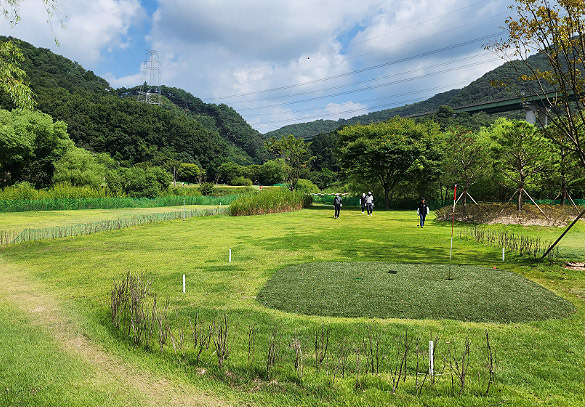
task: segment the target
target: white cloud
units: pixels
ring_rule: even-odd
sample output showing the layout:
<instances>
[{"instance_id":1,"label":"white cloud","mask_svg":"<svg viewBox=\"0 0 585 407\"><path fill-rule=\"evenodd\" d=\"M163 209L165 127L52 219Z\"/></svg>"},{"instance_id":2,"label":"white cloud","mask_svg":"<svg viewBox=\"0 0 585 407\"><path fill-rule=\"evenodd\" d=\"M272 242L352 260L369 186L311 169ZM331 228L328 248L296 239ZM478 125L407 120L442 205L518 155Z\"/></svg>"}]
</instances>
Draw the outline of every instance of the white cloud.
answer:
<instances>
[{"instance_id":1,"label":"white cloud","mask_svg":"<svg viewBox=\"0 0 585 407\"><path fill-rule=\"evenodd\" d=\"M353 1L325 0L317 2L309 0L298 0L287 2L268 0L250 0L244 1L222 0L159 0L160 7L154 17L153 41L162 37L181 42L207 44L247 58L272 61L288 61L292 58L308 56L317 51L321 51L323 43L328 41L342 31L351 27L370 7L367 1L357 3Z\"/></svg>"},{"instance_id":2,"label":"white cloud","mask_svg":"<svg viewBox=\"0 0 585 407\"><path fill-rule=\"evenodd\" d=\"M139 73L132 75L117 77L112 72L108 72L100 76L107 80L110 85L114 88L118 88L122 87L131 88L140 84L144 82L144 77L143 73Z\"/></svg>"},{"instance_id":3,"label":"white cloud","mask_svg":"<svg viewBox=\"0 0 585 407\"><path fill-rule=\"evenodd\" d=\"M139 20L147 17L138 0L61 0L57 2L57 16L52 18L47 22L49 18L40 0L23 0L20 7L22 19L14 28L10 28L5 20L0 21L0 29L7 34L29 42L38 47L46 47L57 53L79 62L86 67L90 67L98 63L104 52L110 52L115 49L123 49L129 46L127 36L130 26ZM64 25L59 25L59 16ZM55 40L59 42L59 46L55 45Z\"/></svg>"},{"instance_id":4,"label":"white cloud","mask_svg":"<svg viewBox=\"0 0 585 407\"><path fill-rule=\"evenodd\" d=\"M333 103L329 103L322 111L324 116L331 120L336 120L342 118L347 119L355 116L362 115L369 113L368 107L365 105L359 103L355 103L350 101L351 102L340 103L342 104Z\"/></svg>"},{"instance_id":5,"label":"white cloud","mask_svg":"<svg viewBox=\"0 0 585 407\"><path fill-rule=\"evenodd\" d=\"M182 88L207 102L229 104L261 131L271 130L302 119L322 115L324 119L355 116L384 105L397 106L402 101L411 102L415 95L420 98L432 89L467 80L471 81L498 65L500 61L472 65L465 69L433 75L433 65L483 52L480 42L439 52L435 50L495 32L503 22L507 0L423 0L415 2L408 0L297 0L290 2L266 0L61 0L59 8L61 15L66 15L64 30L53 22L53 32L46 22L47 17L40 0L22 0L23 21L12 31L6 22L0 23L5 32L77 61L89 69L101 68L96 73L104 77L115 87L132 87L143 81L140 65L145 47L158 50L161 60L161 80L163 84ZM136 25L152 23L149 34L138 39ZM422 75L429 77L404 82L398 80ZM414 55L422 56L400 63L388 64ZM154 9L154 14L147 17L145 9ZM60 48L54 45L55 36L61 42ZM373 89L359 91L368 85ZM387 65L373 69L378 63ZM125 62L124 70L116 71Z\"/></svg>"}]
</instances>

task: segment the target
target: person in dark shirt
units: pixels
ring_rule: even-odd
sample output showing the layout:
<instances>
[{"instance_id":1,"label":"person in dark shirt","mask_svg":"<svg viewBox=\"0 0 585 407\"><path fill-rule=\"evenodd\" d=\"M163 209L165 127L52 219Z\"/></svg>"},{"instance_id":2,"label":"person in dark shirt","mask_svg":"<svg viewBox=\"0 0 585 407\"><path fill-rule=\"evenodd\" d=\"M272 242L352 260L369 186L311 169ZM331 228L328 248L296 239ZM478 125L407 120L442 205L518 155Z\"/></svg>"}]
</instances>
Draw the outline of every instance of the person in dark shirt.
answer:
<instances>
[{"instance_id":1,"label":"person in dark shirt","mask_svg":"<svg viewBox=\"0 0 585 407\"><path fill-rule=\"evenodd\" d=\"M425 201L425 198L422 198L420 203L417 209L417 214L419 215L420 221L418 226L423 227L424 227L425 218L429 212L429 208Z\"/></svg>"},{"instance_id":2,"label":"person in dark shirt","mask_svg":"<svg viewBox=\"0 0 585 407\"><path fill-rule=\"evenodd\" d=\"M366 194L364 193L362 193L362 196L360 198L360 202L362 214L365 212L366 206Z\"/></svg>"}]
</instances>

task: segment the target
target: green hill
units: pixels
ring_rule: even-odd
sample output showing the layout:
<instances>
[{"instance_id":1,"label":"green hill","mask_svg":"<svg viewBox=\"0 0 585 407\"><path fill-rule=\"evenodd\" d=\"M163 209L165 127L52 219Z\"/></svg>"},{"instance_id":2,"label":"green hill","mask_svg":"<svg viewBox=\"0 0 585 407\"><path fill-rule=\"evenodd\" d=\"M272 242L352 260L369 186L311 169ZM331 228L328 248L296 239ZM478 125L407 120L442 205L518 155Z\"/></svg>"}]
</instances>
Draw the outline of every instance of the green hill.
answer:
<instances>
[{"instance_id":1,"label":"green hill","mask_svg":"<svg viewBox=\"0 0 585 407\"><path fill-rule=\"evenodd\" d=\"M79 64L45 49L35 47L23 41L13 39L22 51L25 59L21 66L27 74L27 79L35 95L37 109L67 123L70 137L77 145L95 152L106 152L118 160L131 164L148 161L157 164L170 159L197 163L206 167L215 159L229 159L243 164L260 163L265 157L262 137L257 131L251 128L239 114L226 105L209 105L181 89L162 87L163 104L159 106L140 103L132 96L136 89L113 89L106 80L85 69ZM0 108L12 109L12 103L5 95L0 97ZM7 37L0 37L0 41L5 41Z\"/></svg>"}]
</instances>

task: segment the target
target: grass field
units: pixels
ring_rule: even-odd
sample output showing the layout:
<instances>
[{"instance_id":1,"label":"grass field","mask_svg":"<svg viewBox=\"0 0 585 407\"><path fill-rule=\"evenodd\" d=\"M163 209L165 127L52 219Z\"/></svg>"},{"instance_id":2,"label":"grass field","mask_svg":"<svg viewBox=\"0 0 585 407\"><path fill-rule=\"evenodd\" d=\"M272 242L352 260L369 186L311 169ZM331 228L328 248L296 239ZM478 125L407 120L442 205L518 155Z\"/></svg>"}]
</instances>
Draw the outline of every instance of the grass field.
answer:
<instances>
[{"instance_id":1,"label":"grass field","mask_svg":"<svg viewBox=\"0 0 585 407\"><path fill-rule=\"evenodd\" d=\"M43 228L57 226L67 226L88 223L105 220L111 220L139 215L169 212L179 212L183 210L183 206L172 206L170 207L140 208L98 209L70 211L38 211L6 213L0 213L0 231L18 231L29 228ZM186 205L186 210L194 210L210 208L214 208L217 206L205 205Z\"/></svg>"},{"instance_id":2,"label":"grass field","mask_svg":"<svg viewBox=\"0 0 585 407\"><path fill-rule=\"evenodd\" d=\"M451 225L434 221L432 214L424 229L418 228L415 212L375 212L371 218L344 208L339 219L334 219L332 209L322 208L267 216L198 218L160 223L75 238L26 243L0 249L0 279L10 282L0 293L0 341L3 345L0 379L0 404L55 405L55 397L68 405L70 400L100 400L102 405L184 405L200 403L210 405L358 405L495 406L580 406L585 404L585 328L585 278L584 273L546 264L534 264L510 254L502 264L501 250L458 239L454 241L453 264L506 270L528 279L573 304L575 311L561 318L512 323L466 322L449 319L357 318L305 315L268 308L255 298L281 269L307 263L374 262L429 265L448 263ZM221 370L212 349L205 351L199 365L194 365L192 345L177 356L168 342L163 351L136 346L112 326L108 308L113 279L121 279L128 271L148 276L161 303L168 301L170 320L178 322L197 316L206 323L227 314L230 322L231 353ZM417 391L415 345L420 342L422 349L430 338L437 339L437 369L446 372L431 386L429 381ZM452 390L447 355L460 355L468 339L471 345L469 378L462 394ZM559 253L569 261L585 260L585 228L582 222L567 235ZM408 376L393 395L392 370L406 331L411 339L407 366ZM381 374L364 376L367 352L355 351L371 337L379 338ZM485 336L487 329L496 357L496 381L486 398ZM329 358L316 368L314 350L317 333L330 329ZM562 231L557 228L511 227L521 233L553 241ZM332 373L344 349L349 349L347 377L337 376L332 385ZM305 372L302 379L294 372L295 340L302 344ZM270 381L265 373L271 343L277 343L279 351ZM248 334L251 327L257 331L255 359L249 361ZM126 391L120 392L106 372L125 371L118 379ZM36 378L30 356L47 361ZM109 359L105 365L98 363L85 355L99 354ZM65 377L54 366L61 363L71 373ZM473 308L475 303L461 302L460 308ZM182 274L186 276L186 293L182 294ZM514 299L514 293L503 290L500 295ZM47 383L56 383L61 390L58 394ZM20 292L26 288L35 291L27 297ZM534 286L531 282L524 287L529 295ZM81 351L74 350L77 342L84 344ZM31 380L39 380L39 388L31 386ZM232 248L232 263L228 262L228 250ZM106 392L105 401L96 394ZM21 342L22 335L32 338Z\"/></svg>"},{"instance_id":3,"label":"grass field","mask_svg":"<svg viewBox=\"0 0 585 407\"><path fill-rule=\"evenodd\" d=\"M570 303L531 281L505 270L465 265L452 266L431 264L407 264L376 262L324 262L301 264L278 270L258 294L258 300L263 304L282 310L301 314L344 317L431 319L451 319L465 321L508 323L566 317L575 309Z\"/></svg>"}]
</instances>

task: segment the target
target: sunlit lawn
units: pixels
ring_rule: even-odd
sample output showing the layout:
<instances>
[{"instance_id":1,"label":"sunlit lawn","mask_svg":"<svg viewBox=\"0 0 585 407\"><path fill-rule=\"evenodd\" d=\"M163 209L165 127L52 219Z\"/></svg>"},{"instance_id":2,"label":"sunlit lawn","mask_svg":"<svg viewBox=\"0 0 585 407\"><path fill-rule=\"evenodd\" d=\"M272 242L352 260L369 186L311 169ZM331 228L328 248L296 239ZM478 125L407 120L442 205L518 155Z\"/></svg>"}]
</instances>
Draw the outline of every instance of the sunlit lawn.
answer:
<instances>
[{"instance_id":1,"label":"sunlit lawn","mask_svg":"<svg viewBox=\"0 0 585 407\"><path fill-rule=\"evenodd\" d=\"M585 350L584 312L585 280L583 273L545 264L533 264L510 253L502 264L500 249L454 239L453 265L477 265L486 270L495 267L520 274L573 303L577 310L565 318L512 323L462 322L449 319L345 318L303 315L267 308L256 300L256 296L274 274L284 267L308 263L331 262L379 262L421 264L448 264L451 224L434 221L432 214L424 229L418 229L416 212L376 211L371 218L354 209L343 208L340 219L333 219L333 209L321 208L292 213L249 217L224 216L173 221L74 238L22 244L2 249L3 260L15 267L20 276L39 283L58 298L74 317L85 334L109 351L121 355L130 363L165 372L209 389L216 394L234 397L244 403L272 405L430 405L434 406L503 405L583 405L585 401L585 359L580 356ZM467 337L473 344L473 362L478 370L482 366L485 331L489 331L497 356L497 379L490 397L482 397L479 384L460 397L450 395L450 379L446 378L417 396L411 390L414 384L412 374L398 395L392 395L386 386L389 376L366 382L364 389L355 390L355 377L339 380L334 387L328 386L325 377L312 374L309 367L302 388L293 380L290 342L296 334L304 342L307 367L312 366L314 333L324 326L332 327L332 352L337 352L341 342L360 343L371 329L380 334L387 357L383 363L390 368L395 345L408 329L408 336L424 341L437 336L443 353L450 342L462 345ZM128 271L145 274L153 280L152 288L159 298L168 299L178 318L194 317L196 311L206 322L226 312L229 316L236 340L226 367L232 374L227 378L219 371L211 350L203 362L210 374L195 375L193 366L174 363L172 348L166 349L163 357L157 352L134 347L110 327L108 304L112 280L123 277ZM262 378L268 338L276 328L282 340L281 363L277 369L278 387L256 385ZM560 256L571 256L565 260L584 261L585 228L581 222L569 234L561 247ZM249 326L258 326L258 347L253 373L247 372L246 333ZM563 229L510 227L530 235L554 240ZM186 276L186 294L182 293L182 274ZM446 297L444 302L456 302L458 298ZM464 307L474 308L475 303L464 303ZM227 262L230 248L233 262ZM15 339L0 336L0 341Z\"/></svg>"},{"instance_id":2,"label":"sunlit lawn","mask_svg":"<svg viewBox=\"0 0 585 407\"><path fill-rule=\"evenodd\" d=\"M0 231L20 231L27 228L41 228L57 226L66 226L108 220L131 217L136 215L140 215L170 212L179 212L183 210L183 206L172 206L170 207L140 208L93 209L70 211L35 211L4 213L0 213ZM201 205L186 205L185 210L195 210L211 208L215 208L217 206Z\"/></svg>"}]
</instances>

